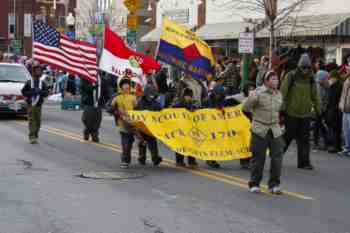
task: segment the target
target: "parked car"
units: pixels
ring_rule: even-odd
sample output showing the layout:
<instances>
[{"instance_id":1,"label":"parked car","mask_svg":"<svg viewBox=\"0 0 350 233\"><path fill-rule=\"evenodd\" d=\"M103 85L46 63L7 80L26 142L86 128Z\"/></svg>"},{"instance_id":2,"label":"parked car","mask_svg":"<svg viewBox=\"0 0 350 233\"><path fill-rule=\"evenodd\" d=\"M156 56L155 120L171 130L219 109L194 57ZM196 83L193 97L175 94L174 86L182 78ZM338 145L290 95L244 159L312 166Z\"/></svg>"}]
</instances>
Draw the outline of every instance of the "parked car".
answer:
<instances>
[{"instance_id":1,"label":"parked car","mask_svg":"<svg viewBox=\"0 0 350 233\"><path fill-rule=\"evenodd\" d=\"M31 79L31 76L27 69L22 65L18 64L0 63L0 115L6 114L10 114L23 115L27 114L27 104L21 92L22 89L26 82Z\"/></svg>"}]
</instances>

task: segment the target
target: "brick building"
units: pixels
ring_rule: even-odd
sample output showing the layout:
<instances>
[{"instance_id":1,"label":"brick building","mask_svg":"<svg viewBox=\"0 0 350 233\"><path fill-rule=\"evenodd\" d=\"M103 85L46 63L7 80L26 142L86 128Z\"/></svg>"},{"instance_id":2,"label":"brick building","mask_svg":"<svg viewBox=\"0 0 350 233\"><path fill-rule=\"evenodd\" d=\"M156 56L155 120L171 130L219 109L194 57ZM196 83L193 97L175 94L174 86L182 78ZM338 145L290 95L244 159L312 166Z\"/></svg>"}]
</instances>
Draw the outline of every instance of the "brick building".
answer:
<instances>
[{"instance_id":1,"label":"brick building","mask_svg":"<svg viewBox=\"0 0 350 233\"><path fill-rule=\"evenodd\" d=\"M53 0L1 0L0 14L1 18L0 23L0 50L12 52L14 51L11 46L11 41L16 40L18 41L19 47L17 53L30 56L32 51L32 38L31 23L33 19L41 19L63 32L65 28L65 16L70 12L74 13L74 9L76 8L76 0L57 0L56 10L53 9Z\"/></svg>"}]
</instances>

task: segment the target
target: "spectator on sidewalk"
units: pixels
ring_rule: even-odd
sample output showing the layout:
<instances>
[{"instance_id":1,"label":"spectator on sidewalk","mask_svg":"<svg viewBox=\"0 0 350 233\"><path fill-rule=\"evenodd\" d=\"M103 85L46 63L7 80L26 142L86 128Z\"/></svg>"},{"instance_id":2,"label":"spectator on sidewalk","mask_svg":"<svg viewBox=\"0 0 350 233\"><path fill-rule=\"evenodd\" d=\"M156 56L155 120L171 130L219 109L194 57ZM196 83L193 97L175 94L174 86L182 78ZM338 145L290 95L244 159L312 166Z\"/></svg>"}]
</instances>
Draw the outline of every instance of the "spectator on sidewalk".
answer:
<instances>
[{"instance_id":1,"label":"spectator on sidewalk","mask_svg":"<svg viewBox=\"0 0 350 233\"><path fill-rule=\"evenodd\" d=\"M240 91L239 86L240 88L240 83L241 77L240 79L240 74L239 70L237 66L237 61L236 61L232 59L227 59L225 62L225 68L223 72L221 72L218 78L223 80L223 86L226 88L228 96L229 95L233 95L239 93Z\"/></svg>"},{"instance_id":2,"label":"spectator on sidewalk","mask_svg":"<svg viewBox=\"0 0 350 233\"><path fill-rule=\"evenodd\" d=\"M350 77L349 79L348 77L343 86L339 107L341 111L343 114L343 135L345 144L343 150L338 155L350 157Z\"/></svg>"},{"instance_id":3,"label":"spectator on sidewalk","mask_svg":"<svg viewBox=\"0 0 350 233\"><path fill-rule=\"evenodd\" d=\"M285 150L286 152L293 139L295 139L297 143L298 165L299 169L313 170L314 168L310 160L310 124L314 109L316 116L320 116L320 101L315 80L314 80L310 58L307 54L303 54L300 59L297 68L288 73L286 78L282 81L281 90L283 98L283 104L282 109L284 117L286 132L284 136L286 144Z\"/></svg>"},{"instance_id":4,"label":"spectator on sidewalk","mask_svg":"<svg viewBox=\"0 0 350 233\"><path fill-rule=\"evenodd\" d=\"M243 105L243 111L252 113L252 127L251 150L253 154L251 177L249 184L250 192L255 193L260 193L260 184L262 180L267 151L269 148L271 161L270 172L270 178L268 183L269 189L272 194L280 195L282 192L280 186L280 181L282 166L284 143L282 135L282 130L279 124L279 115L282 104L282 95L278 89L279 79L276 73L269 70L263 80L264 85L251 92L249 96Z\"/></svg>"},{"instance_id":5,"label":"spectator on sidewalk","mask_svg":"<svg viewBox=\"0 0 350 233\"><path fill-rule=\"evenodd\" d=\"M329 130L329 135L330 147L328 150L329 153L339 153L342 149L342 113L338 107L340 100L342 92L343 84L340 75L336 69L330 73L330 78L329 82L330 84L328 98L328 104L326 109L327 123Z\"/></svg>"},{"instance_id":6,"label":"spectator on sidewalk","mask_svg":"<svg viewBox=\"0 0 350 233\"><path fill-rule=\"evenodd\" d=\"M329 96L329 73L325 70L325 66L322 60L319 60L316 64L316 68L317 72L315 76L315 80L317 85L317 88L320 99L321 113L317 118L315 122L315 126L313 131L314 141L314 148L317 150L327 150L327 148L329 144L329 137L325 123L326 117L326 113L328 104ZM325 145L321 146L319 141L320 141L321 136L323 138L324 144Z\"/></svg>"}]
</instances>

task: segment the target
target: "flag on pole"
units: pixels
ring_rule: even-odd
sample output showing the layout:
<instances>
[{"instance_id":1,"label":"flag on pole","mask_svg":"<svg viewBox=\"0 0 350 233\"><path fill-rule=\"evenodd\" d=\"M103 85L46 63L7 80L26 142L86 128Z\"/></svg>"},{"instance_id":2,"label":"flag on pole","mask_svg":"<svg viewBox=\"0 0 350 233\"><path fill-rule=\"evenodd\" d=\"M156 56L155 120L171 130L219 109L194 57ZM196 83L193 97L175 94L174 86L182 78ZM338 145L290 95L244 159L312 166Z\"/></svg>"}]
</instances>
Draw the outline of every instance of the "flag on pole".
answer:
<instances>
[{"instance_id":1,"label":"flag on pole","mask_svg":"<svg viewBox=\"0 0 350 233\"><path fill-rule=\"evenodd\" d=\"M82 41L72 39L60 33L52 27L40 21L35 21L33 25L34 36L33 37L33 58L44 64L50 65L50 66L80 77L91 82L97 82L97 54L95 45Z\"/></svg>"},{"instance_id":2,"label":"flag on pole","mask_svg":"<svg viewBox=\"0 0 350 233\"><path fill-rule=\"evenodd\" d=\"M157 58L162 61L178 68L195 78L198 78L204 80L210 80L213 74L213 69L216 62L211 49L206 42L202 40L193 32L184 26L175 23L167 19L163 19L163 24L161 36L159 43Z\"/></svg>"},{"instance_id":3,"label":"flag on pole","mask_svg":"<svg viewBox=\"0 0 350 233\"><path fill-rule=\"evenodd\" d=\"M140 76L160 69L160 64L154 59L139 52L133 50L126 46L123 40L115 33L106 26L104 36L104 46L100 62L99 68L104 71L118 76L123 76L127 74L127 72L133 72L132 76Z\"/></svg>"}]
</instances>

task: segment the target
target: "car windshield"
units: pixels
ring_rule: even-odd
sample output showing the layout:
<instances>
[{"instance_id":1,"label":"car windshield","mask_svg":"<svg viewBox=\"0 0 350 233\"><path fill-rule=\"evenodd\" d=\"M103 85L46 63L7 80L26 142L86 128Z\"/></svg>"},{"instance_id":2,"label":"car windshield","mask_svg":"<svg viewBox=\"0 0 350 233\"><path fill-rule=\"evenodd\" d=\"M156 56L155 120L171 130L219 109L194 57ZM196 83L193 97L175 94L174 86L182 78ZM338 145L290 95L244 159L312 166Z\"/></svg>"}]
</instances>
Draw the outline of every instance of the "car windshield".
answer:
<instances>
[{"instance_id":1,"label":"car windshield","mask_svg":"<svg viewBox=\"0 0 350 233\"><path fill-rule=\"evenodd\" d=\"M25 82L30 79L30 75L26 68L21 66L20 66L1 65L0 66L0 82Z\"/></svg>"}]
</instances>

